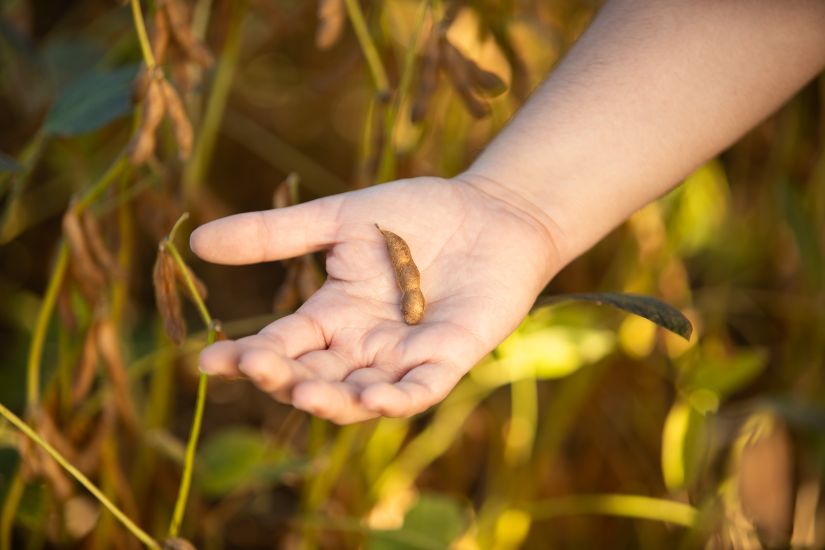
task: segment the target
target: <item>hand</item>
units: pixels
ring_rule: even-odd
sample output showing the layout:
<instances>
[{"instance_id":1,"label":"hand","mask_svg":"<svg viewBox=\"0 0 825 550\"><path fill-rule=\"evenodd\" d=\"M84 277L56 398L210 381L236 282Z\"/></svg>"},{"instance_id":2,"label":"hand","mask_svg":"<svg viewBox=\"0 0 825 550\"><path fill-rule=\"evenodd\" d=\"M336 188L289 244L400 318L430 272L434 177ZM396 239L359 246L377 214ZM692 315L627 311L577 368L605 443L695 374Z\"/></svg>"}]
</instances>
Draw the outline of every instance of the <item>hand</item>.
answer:
<instances>
[{"instance_id":1,"label":"hand","mask_svg":"<svg viewBox=\"0 0 825 550\"><path fill-rule=\"evenodd\" d=\"M191 248L204 260L226 264L243 264L284 259L326 249L327 281L294 314L278 319L253 336L212 344L200 354L201 369L210 375L246 375L262 390L285 403L341 424L382 416L407 416L423 411L443 399L473 365L513 331L529 309L538 293L559 267L549 222L493 182L467 175L464 179L419 178L399 181L321 199L288 208L235 215L206 224L192 233ZM408 327L401 318L399 292L383 237L375 224L404 238L421 273L422 289L427 305L422 323Z\"/></svg>"}]
</instances>

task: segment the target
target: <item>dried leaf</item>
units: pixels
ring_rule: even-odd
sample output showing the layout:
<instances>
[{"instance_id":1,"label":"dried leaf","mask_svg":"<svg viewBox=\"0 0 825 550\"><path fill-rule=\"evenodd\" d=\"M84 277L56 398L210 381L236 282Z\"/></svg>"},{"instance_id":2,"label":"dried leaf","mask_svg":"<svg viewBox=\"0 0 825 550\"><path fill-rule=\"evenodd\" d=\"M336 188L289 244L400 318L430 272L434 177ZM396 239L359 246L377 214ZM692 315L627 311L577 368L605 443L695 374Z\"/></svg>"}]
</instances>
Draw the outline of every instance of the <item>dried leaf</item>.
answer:
<instances>
[{"instance_id":1,"label":"dried leaf","mask_svg":"<svg viewBox=\"0 0 825 550\"><path fill-rule=\"evenodd\" d=\"M162 4L158 7L163 11L167 18L172 35L180 48L188 58L206 68L210 67L214 63L214 58L207 48L196 39L193 35L188 22L187 8L177 0L163 0Z\"/></svg>"},{"instance_id":2,"label":"dried leaf","mask_svg":"<svg viewBox=\"0 0 825 550\"><path fill-rule=\"evenodd\" d=\"M143 164L154 154L156 146L156 132L163 118L165 107L164 95L159 79L153 78L150 82L143 102L140 125L129 145L129 153L130 161L135 165Z\"/></svg>"},{"instance_id":3,"label":"dried leaf","mask_svg":"<svg viewBox=\"0 0 825 550\"><path fill-rule=\"evenodd\" d=\"M319 0L317 10L318 22L318 26L316 30L315 41L316 47L321 50L325 50L331 47L340 39L344 26L346 12L345 11L344 0Z\"/></svg>"},{"instance_id":4,"label":"dried leaf","mask_svg":"<svg viewBox=\"0 0 825 550\"><path fill-rule=\"evenodd\" d=\"M168 81L164 79L160 83L163 92L163 96L178 146L180 159L183 160L187 159L191 153L193 141L193 130L184 106L176 90Z\"/></svg>"},{"instance_id":5,"label":"dried leaf","mask_svg":"<svg viewBox=\"0 0 825 550\"><path fill-rule=\"evenodd\" d=\"M157 307L163 320L166 333L175 344L181 345L186 337L186 326L182 315L181 304L175 280L175 271L174 260L161 244L159 248L153 271L153 282Z\"/></svg>"}]
</instances>

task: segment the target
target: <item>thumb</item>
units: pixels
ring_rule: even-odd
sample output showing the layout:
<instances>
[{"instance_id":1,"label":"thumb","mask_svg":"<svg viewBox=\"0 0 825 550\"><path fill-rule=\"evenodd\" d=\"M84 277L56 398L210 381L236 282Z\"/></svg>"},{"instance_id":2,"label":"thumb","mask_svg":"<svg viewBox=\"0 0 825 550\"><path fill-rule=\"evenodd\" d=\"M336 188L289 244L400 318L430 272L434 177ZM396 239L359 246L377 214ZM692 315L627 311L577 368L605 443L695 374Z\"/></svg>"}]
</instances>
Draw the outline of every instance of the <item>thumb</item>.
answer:
<instances>
[{"instance_id":1,"label":"thumb","mask_svg":"<svg viewBox=\"0 0 825 550\"><path fill-rule=\"evenodd\" d=\"M204 260L215 263L237 265L279 260L311 253L327 247L334 243L339 224L338 215L342 199L338 196L331 196L285 208L238 214L218 219L198 227L190 236L190 246L194 253Z\"/></svg>"}]
</instances>

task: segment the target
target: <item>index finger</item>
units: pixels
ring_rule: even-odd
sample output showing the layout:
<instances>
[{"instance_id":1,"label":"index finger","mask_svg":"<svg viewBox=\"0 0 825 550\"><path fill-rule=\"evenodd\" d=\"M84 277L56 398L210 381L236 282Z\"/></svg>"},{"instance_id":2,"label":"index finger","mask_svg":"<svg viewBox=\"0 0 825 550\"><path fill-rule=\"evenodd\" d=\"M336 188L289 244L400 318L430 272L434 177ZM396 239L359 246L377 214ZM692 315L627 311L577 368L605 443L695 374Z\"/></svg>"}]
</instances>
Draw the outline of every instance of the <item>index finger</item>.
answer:
<instances>
[{"instance_id":1,"label":"index finger","mask_svg":"<svg viewBox=\"0 0 825 550\"><path fill-rule=\"evenodd\" d=\"M341 196L331 196L284 208L238 214L214 220L197 228L190 237L190 247L200 258L214 263L238 265L286 259L321 250L334 244L339 224L339 212L343 200Z\"/></svg>"}]
</instances>

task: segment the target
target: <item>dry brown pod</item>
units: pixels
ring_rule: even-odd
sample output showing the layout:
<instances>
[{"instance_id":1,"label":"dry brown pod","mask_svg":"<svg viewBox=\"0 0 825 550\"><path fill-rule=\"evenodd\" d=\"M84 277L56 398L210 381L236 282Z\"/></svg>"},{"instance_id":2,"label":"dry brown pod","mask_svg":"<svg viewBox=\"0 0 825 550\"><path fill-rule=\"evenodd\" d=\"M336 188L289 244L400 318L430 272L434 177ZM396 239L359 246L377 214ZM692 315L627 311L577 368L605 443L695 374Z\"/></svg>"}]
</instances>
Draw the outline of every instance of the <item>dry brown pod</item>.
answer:
<instances>
[{"instance_id":1,"label":"dry brown pod","mask_svg":"<svg viewBox=\"0 0 825 550\"><path fill-rule=\"evenodd\" d=\"M166 250L164 244L160 244L153 270L153 282L157 307L163 320L166 333L175 344L181 345L186 337L186 325L182 315L181 303L176 284L176 280L174 260Z\"/></svg>"},{"instance_id":2,"label":"dry brown pod","mask_svg":"<svg viewBox=\"0 0 825 550\"><path fill-rule=\"evenodd\" d=\"M150 40L151 49L158 65L162 64L165 58L168 47L170 35L168 22L163 9L157 9L154 14L152 32Z\"/></svg>"},{"instance_id":3,"label":"dry brown pod","mask_svg":"<svg viewBox=\"0 0 825 550\"><path fill-rule=\"evenodd\" d=\"M184 106L182 101L175 88L165 79L161 79L160 83L167 112L172 125L178 147L180 160L186 160L190 155L193 143L193 130Z\"/></svg>"},{"instance_id":4,"label":"dry brown pod","mask_svg":"<svg viewBox=\"0 0 825 550\"><path fill-rule=\"evenodd\" d=\"M97 322L92 322L84 337L84 341L78 364L74 372L74 381L72 391L72 403L76 404L84 399L88 394L93 384L97 366L98 359L97 338Z\"/></svg>"},{"instance_id":5,"label":"dry brown pod","mask_svg":"<svg viewBox=\"0 0 825 550\"><path fill-rule=\"evenodd\" d=\"M111 280L121 276L121 271L116 259L106 245L100 225L95 217L86 211L81 217L86 238L92 255L99 265L105 270L107 275Z\"/></svg>"},{"instance_id":6,"label":"dry brown pod","mask_svg":"<svg viewBox=\"0 0 825 550\"><path fill-rule=\"evenodd\" d=\"M139 425L135 408L129 392L128 379L125 362L119 342L118 334L113 321L107 317L102 317L98 325L97 335L97 346L111 384L114 391L115 403L119 414L127 427L136 432Z\"/></svg>"},{"instance_id":7,"label":"dry brown pod","mask_svg":"<svg viewBox=\"0 0 825 550\"><path fill-rule=\"evenodd\" d=\"M339 40L343 30L346 17L345 11L344 0L319 0L317 9L318 23L315 38L315 43L317 48L323 50L330 48Z\"/></svg>"},{"instance_id":8,"label":"dry brown pod","mask_svg":"<svg viewBox=\"0 0 825 550\"><path fill-rule=\"evenodd\" d=\"M208 290L205 284L192 270L189 266L184 266L189 277L192 281L200 299L201 300L206 300L208 296ZM194 302L195 298L191 293L188 286L185 281L185 277L181 272L177 264L174 264L177 281L184 290L187 296Z\"/></svg>"},{"instance_id":9,"label":"dry brown pod","mask_svg":"<svg viewBox=\"0 0 825 550\"><path fill-rule=\"evenodd\" d=\"M142 108L140 125L129 145L129 157L132 164L137 165L143 164L154 154L156 146L156 132L162 121L166 105L160 79L152 77L148 85Z\"/></svg>"},{"instance_id":10,"label":"dry brown pod","mask_svg":"<svg viewBox=\"0 0 825 550\"><path fill-rule=\"evenodd\" d=\"M405 322L410 325L418 324L423 318L426 307L426 303L420 287L420 273L414 262L408 245L402 238L393 232L381 229L376 223L377 228L383 234L395 275L397 284L402 292L401 307L402 315Z\"/></svg>"},{"instance_id":11,"label":"dry brown pod","mask_svg":"<svg viewBox=\"0 0 825 550\"><path fill-rule=\"evenodd\" d=\"M187 8L177 0L162 0L159 7L166 15L171 33L176 43L188 58L206 68L212 65L214 58L207 48L197 40L192 32L188 22Z\"/></svg>"},{"instance_id":12,"label":"dry brown pod","mask_svg":"<svg viewBox=\"0 0 825 550\"><path fill-rule=\"evenodd\" d=\"M467 108L474 117L480 118L490 113L490 106L475 95L474 90L476 85L473 76L473 62L467 58L443 36L439 42L442 65L451 82Z\"/></svg>"},{"instance_id":13,"label":"dry brown pod","mask_svg":"<svg viewBox=\"0 0 825 550\"><path fill-rule=\"evenodd\" d=\"M92 256L79 216L75 208L71 205L64 214L62 226L63 233L68 243L70 252L72 274L84 295L93 302L99 295L100 290L104 285L106 278L104 273L97 264Z\"/></svg>"}]
</instances>

